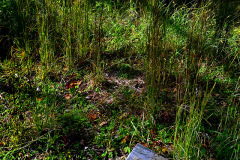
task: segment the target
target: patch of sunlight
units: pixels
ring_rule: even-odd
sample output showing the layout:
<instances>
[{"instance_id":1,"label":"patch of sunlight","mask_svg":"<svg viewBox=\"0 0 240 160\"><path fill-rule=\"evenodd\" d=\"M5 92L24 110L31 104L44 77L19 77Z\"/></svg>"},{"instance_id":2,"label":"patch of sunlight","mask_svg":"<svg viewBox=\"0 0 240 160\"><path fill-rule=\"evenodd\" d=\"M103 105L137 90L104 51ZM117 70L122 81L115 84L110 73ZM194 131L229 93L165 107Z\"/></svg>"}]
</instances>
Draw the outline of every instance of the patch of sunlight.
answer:
<instances>
[{"instance_id":1,"label":"patch of sunlight","mask_svg":"<svg viewBox=\"0 0 240 160\"><path fill-rule=\"evenodd\" d=\"M208 68L207 63L202 63L202 64L199 69L199 74L200 76L204 76L208 79L214 80L214 81L223 83L230 82L231 80L230 76L224 71L224 66L209 67Z\"/></svg>"},{"instance_id":2,"label":"patch of sunlight","mask_svg":"<svg viewBox=\"0 0 240 160\"><path fill-rule=\"evenodd\" d=\"M240 27L236 27L233 31L233 33L237 35L238 36L240 36Z\"/></svg>"}]
</instances>

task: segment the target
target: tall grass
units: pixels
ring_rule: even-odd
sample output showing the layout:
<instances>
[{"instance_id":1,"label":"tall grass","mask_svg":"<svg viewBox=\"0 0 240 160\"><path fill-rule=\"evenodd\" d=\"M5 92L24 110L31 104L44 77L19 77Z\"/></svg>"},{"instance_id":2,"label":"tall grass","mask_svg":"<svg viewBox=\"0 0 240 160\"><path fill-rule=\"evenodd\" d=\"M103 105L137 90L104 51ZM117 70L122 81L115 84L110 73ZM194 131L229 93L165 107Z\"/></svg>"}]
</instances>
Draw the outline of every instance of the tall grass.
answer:
<instances>
[{"instance_id":1,"label":"tall grass","mask_svg":"<svg viewBox=\"0 0 240 160\"><path fill-rule=\"evenodd\" d=\"M11 71L5 71L8 83L20 88L29 90L34 89L33 85L42 85L38 82L41 78L42 84L47 83L47 78L51 72L60 72L66 70L78 70L88 68L98 81L104 79L104 73L108 67L109 61L127 61L130 67L134 69L133 58L139 66L143 66L143 72L146 82L146 91L144 99L146 110L146 125L150 120L152 128L157 128L163 124L163 115L172 114L171 118L165 118L173 123L167 123L167 127L174 128L171 142L174 146L171 157L177 159L238 159L240 151L239 138L240 129L239 97L240 83L239 74L240 46L238 41L239 37L234 31L235 23L237 8L229 4L227 8L223 7L226 1L213 2L209 1L193 2L182 5L180 1L173 1L167 2L154 0L146 2L138 1L121 2L74 0L65 1L53 0L2 0L0 11L4 21L2 26L9 29L9 36L12 41L10 60L2 61L4 67L8 66ZM56 124L51 118L55 107L59 106L52 101L57 100L59 96L55 96L51 99L47 99L48 108L36 100L32 103L37 105L36 111L52 113L44 117L47 122L40 122L40 115L35 115L33 121L35 129L39 132L44 128L54 128ZM19 130L10 133L9 147L13 148L14 144L18 144L20 149L22 132L23 124L13 122L10 127ZM86 119L77 117L83 114L68 113L77 116L75 124L84 123ZM44 91L51 96L55 92L48 87L43 85ZM28 83L22 83L20 77L24 77ZM14 148L12 151L7 153L5 157L15 152ZM18 100L13 97L14 103L18 104ZM157 134L161 135L160 130L156 130ZM68 124L69 116L66 120L66 127ZM145 131L141 131L142 138ZM26 110L21 106L21 111ZM234 5L240 5L234 1Z\"/></svg>"},{"instance_id":2,"label":"tall grass","mask_svg":"<svg viewBox=\"0 0 240 160\"><path fill-rule=\"evenodd\" d=\"M228 32L219 31L215 32L215 26L218 21L214 21L214 13L209 8L212 4L209 2L205 4L202 3L198 8L194 3L190 8L185 6L176 8L173 13L169 13L169 5L165 7L163 2L152 1L152 23L149 28L147 51L148 54L146 62L147 92L150 102L154 102L155 104L150 103L149 106L156 123L166 103L172 102L176 107L175 138L174 142L175 146L174 155L175 159L209 159L214 154L209 152L210 149L203 148L203 142L207 141L209 134L207 130L208 126L202 122L209 120L204 116L212 116L208 114L212 108L208 106L211 105L213 90L217 87L224 85L224 82L217 83L216 80L210 79L204 80L201 70L203 64L216 63L219 52L217 52L211 44L218 43L219 40L214 33L228 34ZM235 143L233 147L231 141L238 141L237 135L240 133L236 131L229 136L229 145L222 146L223 144L218 145L224 148L226 157L218 156L222 158L230 157L236 160L239 153L239 149L233 149L231 150L227 147L238 148ZM229 121L227 119L240 113L235 112L230 114L220 116L218 112L217 117L225 122L226 127ZM240 102L233 101L229 99L231 101L229 105L230 110L236 111ZM173 86L176 91L174 100L169 91ZM238 126L239 122L236 118L233 124L234 128ZM234 58L238 54L236 51L230 59L234 62ZM221 132L218 127L210 132ZM212 138L216 135L211 134ZM218 139L220 135L215 136ZM226 50L228 46L224 46ZM210 71L210 74L215 74ZM222 127L222 122L219 123ZM237 86L239 82L235 83ZM235 138L231 140L234 136Z\"/></svg>"}]
</instances>

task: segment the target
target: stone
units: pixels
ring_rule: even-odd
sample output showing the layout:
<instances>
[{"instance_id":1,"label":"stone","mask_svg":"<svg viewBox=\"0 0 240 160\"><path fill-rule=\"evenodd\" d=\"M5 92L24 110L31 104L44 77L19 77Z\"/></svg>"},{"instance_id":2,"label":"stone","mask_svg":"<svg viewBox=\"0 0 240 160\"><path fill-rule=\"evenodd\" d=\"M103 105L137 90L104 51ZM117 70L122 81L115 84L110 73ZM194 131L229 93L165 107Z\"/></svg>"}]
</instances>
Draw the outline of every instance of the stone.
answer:
<instances>
[{"instance_id":1,"label":"stone","mask_svg":"<svg viewBox=\"0 0 240 160\"><path fill-rule=\"evenodd\" d=\"M167 159L159 155L155 152L144 146L138 143L134 148L132 152L131 152L127 158L127 160L167 160Z\"/></svg>"}]
</instances>

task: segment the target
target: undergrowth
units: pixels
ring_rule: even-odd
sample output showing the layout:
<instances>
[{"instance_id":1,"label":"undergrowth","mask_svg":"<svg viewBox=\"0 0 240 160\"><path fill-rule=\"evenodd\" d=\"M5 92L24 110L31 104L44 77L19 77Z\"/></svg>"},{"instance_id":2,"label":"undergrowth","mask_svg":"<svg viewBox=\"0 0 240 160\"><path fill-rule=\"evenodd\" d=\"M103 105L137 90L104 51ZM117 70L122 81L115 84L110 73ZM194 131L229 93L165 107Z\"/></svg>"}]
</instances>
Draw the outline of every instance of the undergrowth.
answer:
<instances>
[{"instance_id":1,"label":"undergrowth","mask_svg":"<svg viewBox=\"0 0 240 160\"><path fill-rule=\"evenodd\" d=\"M240 49L239 6L238 1L184 1L141 1L112 1L104 0L100 1L74 0L65 1L53 0L2 0L0 4L0 48L1 52L0 71L0 159L125 159L130 153L136 144L140 143L169 159L238 159L240 151L239 131L240 125L239 105L240 97L239 72Z\"/></svg>"}]
</instances>

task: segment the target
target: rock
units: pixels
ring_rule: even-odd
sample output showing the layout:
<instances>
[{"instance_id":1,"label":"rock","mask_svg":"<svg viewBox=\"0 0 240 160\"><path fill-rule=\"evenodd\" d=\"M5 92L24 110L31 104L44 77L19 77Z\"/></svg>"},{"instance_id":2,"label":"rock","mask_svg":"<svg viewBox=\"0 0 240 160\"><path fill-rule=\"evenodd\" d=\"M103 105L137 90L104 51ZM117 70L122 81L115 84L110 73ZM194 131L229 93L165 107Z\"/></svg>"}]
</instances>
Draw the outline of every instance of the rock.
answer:
<instances>
[{"instance_id":1,"label":"rock","mask_svg":"<svg viewBox=\"0 0 240 160\"><path fill-rule=\"evenodd\" d=\"M133 150L129 155L127 158L127 160L167 160L167 159L159 155L155 152L144 146L138 143Z\"/></svg>"}]
</instances>

